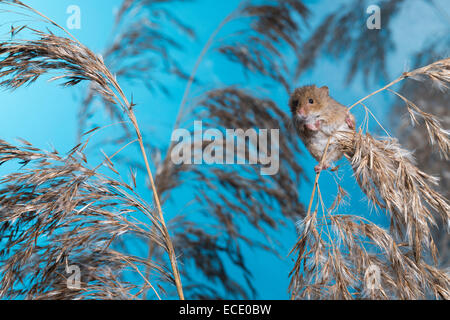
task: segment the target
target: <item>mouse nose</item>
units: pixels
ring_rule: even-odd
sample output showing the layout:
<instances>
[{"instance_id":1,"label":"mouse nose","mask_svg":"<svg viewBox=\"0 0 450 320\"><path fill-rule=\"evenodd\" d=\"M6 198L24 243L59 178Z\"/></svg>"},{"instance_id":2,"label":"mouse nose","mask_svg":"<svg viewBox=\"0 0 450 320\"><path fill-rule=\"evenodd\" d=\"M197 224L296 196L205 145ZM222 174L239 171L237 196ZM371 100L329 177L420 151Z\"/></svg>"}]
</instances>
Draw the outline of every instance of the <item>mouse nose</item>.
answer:
<instances>
[{"instance_id":1,"label":"mouse nose","mask_svg":"<svg viewBox=\"0 0 450 320\"><path fill-rule=\"evenodd\" d=\"M306 115L305 109L304 108L300 108L298 111L298 114L303 117L307 116Z\"/></svg>"}]
</instances>

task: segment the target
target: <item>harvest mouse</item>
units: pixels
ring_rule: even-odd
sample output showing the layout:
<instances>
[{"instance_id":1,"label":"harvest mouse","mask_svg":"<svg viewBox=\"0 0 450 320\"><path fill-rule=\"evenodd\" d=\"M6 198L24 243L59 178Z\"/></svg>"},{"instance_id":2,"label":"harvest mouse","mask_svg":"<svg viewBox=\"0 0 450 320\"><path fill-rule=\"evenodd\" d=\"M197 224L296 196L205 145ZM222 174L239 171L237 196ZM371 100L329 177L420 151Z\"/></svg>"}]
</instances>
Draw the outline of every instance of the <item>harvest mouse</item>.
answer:
<instances>
[{"instance_id":1,"label":"harvest mouse","mask_svg":"<svg viewBox=\"0 0 450 320\"><path fill-rule=\"evenodd\" d=\"M294 126L305 145L315 159L320 162L322 158L330 136L337 131L353 131L355 128L355 119L345 106L342 105L329 96L329 90L327 86L319 88L313 85L297 88L290 97L289 105L292 113ZM331 163L340 159L343 154L339 149L335 139L332 138L322 168L319 163L315 168L316 173L324 169L328 169Z\"/></svg>"}]
</instances>

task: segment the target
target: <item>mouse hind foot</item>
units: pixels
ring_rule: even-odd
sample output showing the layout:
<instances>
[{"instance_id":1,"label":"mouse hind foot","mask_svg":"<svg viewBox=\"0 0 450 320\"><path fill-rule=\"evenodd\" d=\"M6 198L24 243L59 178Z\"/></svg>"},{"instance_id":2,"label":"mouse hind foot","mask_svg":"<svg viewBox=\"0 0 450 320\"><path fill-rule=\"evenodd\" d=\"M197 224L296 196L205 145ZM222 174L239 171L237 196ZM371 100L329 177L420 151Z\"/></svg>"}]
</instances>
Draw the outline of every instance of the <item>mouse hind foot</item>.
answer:
<instances>
[{"instance_id":1,"label":"mouse hind foot","mask_svg":"<svg viewBox=\"0 0 450 320\"><path fill-rule=\"evenodd\" d=\"M322 171L323 170L327 170L330 166L331 165L325 164L321 165L320 163L314 167L314 169L316 173L316 174Z\"/></svg>"}]
</instances>

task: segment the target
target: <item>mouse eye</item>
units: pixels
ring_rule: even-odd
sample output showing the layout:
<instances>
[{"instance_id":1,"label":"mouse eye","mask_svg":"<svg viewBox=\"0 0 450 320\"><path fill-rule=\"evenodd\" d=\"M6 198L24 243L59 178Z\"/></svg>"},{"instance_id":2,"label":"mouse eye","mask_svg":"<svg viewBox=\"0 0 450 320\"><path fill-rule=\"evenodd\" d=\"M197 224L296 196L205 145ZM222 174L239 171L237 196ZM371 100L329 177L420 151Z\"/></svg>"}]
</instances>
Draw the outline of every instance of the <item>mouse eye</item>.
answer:
<instances>
[{"instance_id":1,"label":"mouse eye","mask_svg":"<svg viewBox=\"0 0 450 320\"><path fill-rule=\"evenodd\" d=\"M313 99L309 99L309 103L312 104L314 103L314 100Z\"/></svg>"},{"instance_id":2,"label":"mouse eye","mask_svg":"<svg viewBox=\"0 0 450 320\"><path fill-rule=\"evenodd\" d=\"M299 100L293 100L293 102L292 103L294 107L298 106L299 102Z\"/></svg>"}]
</instances>

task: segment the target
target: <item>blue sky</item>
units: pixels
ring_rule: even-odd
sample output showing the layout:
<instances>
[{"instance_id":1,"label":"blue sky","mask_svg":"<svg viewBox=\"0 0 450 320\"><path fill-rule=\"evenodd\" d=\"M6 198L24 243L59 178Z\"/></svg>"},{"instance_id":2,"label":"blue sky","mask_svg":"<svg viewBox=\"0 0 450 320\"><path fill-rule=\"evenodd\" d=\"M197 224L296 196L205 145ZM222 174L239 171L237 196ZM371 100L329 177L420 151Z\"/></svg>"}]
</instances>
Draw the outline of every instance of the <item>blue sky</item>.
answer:
<instances>
[{"instance_id":1,"label":"blue sky","mask_svg":"<svg viewBox=\"0 0 450 320\"><path fill-rule=\"evenodd\" d=\"M0 91L0 138L9 141L21 137L40 147L49 149L53 146L62 152L70 150L76 142L77 114L83 87L66 89L42 80L31 86L14 92ZM114 13L120 4L120 0L31 0L26 2L64 26L68 16L66 10L69 5L80 5L82 17L82 29L71 31L79 40L95 52L101 53L111 39L111 31L114 20ZM437 12L422 1L411 0L396 21L394 37L397 50L389 61L389 75L393 79L411 65L411 54L421 47L428 37L442 30L449 23L444 14ZM277 257L249 248L244 249L250 269L254 272L254 283L258 292L258 299L287 299L288 274L292 266L291 260L287 255L296 239L295 226L288 225L278 230L273 236L282 243ZM203 45L221 20L238 5L238 0L224 1L199 0L191 3L174 5L174 12L195 28L197 39L193 40L178 34L186 49L176 54L181 56L186 72L191 70ZM149 132L162 141L168 141L184 89L185 83L177 81L170 85L173 91L172 97L151 94L142 87L125 85L125 91L132 93L138 106L137 110L143 131ZM373 84L368 88L361 85L361 75L349 85L345 84L346 60L336 61L323 56L313 69L301 77L298 86L311 83L330 86L331 96L347 106L378 88L382 83ZM198 73L202 80L212 83L242 81L238 68L230 68L212 55L207 55ZM347 208L356 211L367 211L362 195L347 169L342 184L353 196ZM310 21L311 27L317 25L326 14L345 1L307 1L313 14ZM389 123L388 107L392 98L384 94L369 101L369 105L377 117L385 123ZM183 190L177 195L178 203L170 203L163 209L167 212L179 212L189 201L191 195ZM337 194L331 174L326 174L322 179L324 186L330 186L321 191L325 194ZM315 161L306 153L302 163L312 181ZM303 202L308 202L312 185L306 182L300 189ZM274 99L287 107L287 98L285 94L272 93ZM443 8L450 12L450 1L436 1ZM107 123L108 117L98 115ZM306 30L303 38L307 37L310 31Z\"/></svg>"}]
</instances>

